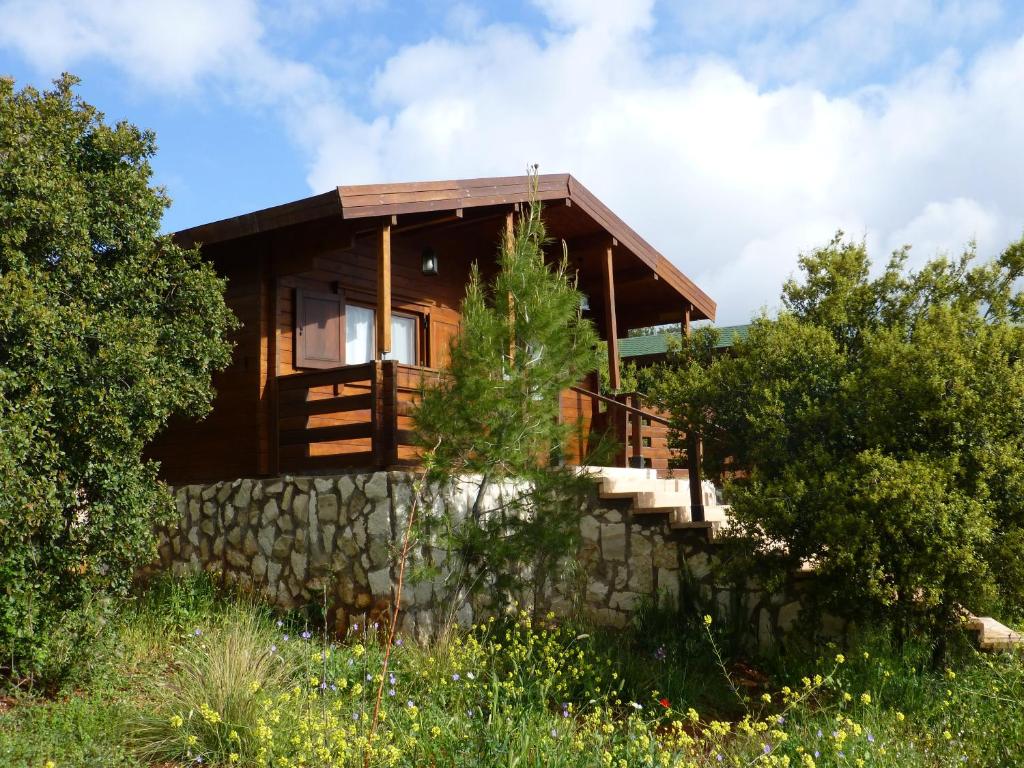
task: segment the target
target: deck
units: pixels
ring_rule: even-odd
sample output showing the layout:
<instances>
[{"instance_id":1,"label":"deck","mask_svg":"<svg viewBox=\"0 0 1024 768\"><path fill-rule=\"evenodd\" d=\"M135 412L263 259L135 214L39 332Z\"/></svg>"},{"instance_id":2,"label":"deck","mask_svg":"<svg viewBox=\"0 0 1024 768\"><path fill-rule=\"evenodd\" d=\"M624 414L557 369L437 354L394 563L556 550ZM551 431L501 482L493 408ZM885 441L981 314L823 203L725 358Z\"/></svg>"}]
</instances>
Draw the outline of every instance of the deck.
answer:
<instances>
[{"instance_id":1,"label":"deck","mask_svg":"<svg viewBox=\"0 0 1024 768\"><path fill-rule=\"evenodd\" d=\"M419 455L415 442L412 414L422 386L438 379L438 370L390 361L377 361L361 364L277 376L277 460L282 473L417 466ZM598 435L613 439L616 449L611 466L644 467L668 474L673 468L673 454L668 445L668 418L635 393L606 396L597 393L596 375L592 375L579 386L564 390L560 399L559 419L572 426L570 439L564 450L564 460L572 466L585 463Z\"/></svg>"}]
</instances>

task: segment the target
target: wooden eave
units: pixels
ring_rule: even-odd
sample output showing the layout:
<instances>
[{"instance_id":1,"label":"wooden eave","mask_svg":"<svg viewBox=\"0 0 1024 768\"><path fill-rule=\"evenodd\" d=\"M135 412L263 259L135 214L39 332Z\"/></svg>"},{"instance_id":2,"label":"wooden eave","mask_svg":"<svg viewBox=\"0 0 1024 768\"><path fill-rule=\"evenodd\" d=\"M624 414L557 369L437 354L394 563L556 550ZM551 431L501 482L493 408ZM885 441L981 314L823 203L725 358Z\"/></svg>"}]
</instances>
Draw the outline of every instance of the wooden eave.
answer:
<instances>
[{"instance_id":1,"label":"wooden eave","mask_svg":"<svg viewBox=\"0 0 1024 768\"><path fill-rule=\"evenodd\" d=\"M527 175L473 179L344 186L322 194L255 212L198 226L175 233L173 238L182 245L209 244L230 240L330 217L348 220L450 211L489 206L500 206L528 202L531 196L530 179ZM536 198L542 201L563 200L580 209L628 251L645 264L694 307L692 319L715 319L716 303L693 282L573 177L568 174L546 174L538 176Z\"/></svg>"}]
</instances>

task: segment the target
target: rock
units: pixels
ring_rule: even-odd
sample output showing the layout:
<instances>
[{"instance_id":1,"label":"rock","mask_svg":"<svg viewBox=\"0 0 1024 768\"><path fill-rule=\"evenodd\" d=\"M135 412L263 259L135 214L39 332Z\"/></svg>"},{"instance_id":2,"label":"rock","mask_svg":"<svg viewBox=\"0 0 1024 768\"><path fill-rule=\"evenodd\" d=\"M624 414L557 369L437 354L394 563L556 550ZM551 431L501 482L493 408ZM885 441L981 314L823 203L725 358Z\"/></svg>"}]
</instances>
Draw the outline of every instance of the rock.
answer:
<instances>
[{"instance_id":1,"label":"rock","mask_svg":"<svg viewBox=\"0 0 1024 768\"><path fill-rule=\"evenodd\" d=\"M246 532L244 541L243 550L248 557L252 557L258 553L259 549L256 537L251 530Z\"/></svg>"},{"instance_id":2,"label":"rock","mask_svg":"<svg viewBox=\"0 0 1024 768\"><path fill-rule=\"evenodd\" d=\"M368 554L370 563L375 566L380 566L388 564L390 560L390 555L388 546L386 540L380 537L373 537L370 541Z\"/></svg>"},{"instance_id":3,"label":"rock","mask_svg":"<svg viewBox=\"0 0 1024 768\"><path fill-rule=\"evenodd\" d=\"M318 493L325 493L333 489L334 484L331 479L327 478L318 477L313 480L314 487Z\"/></svg>"},{"instance_id":4,"label":"rock","mask_svg":"<svg viewBox=\"0 0 1024 768\"><path fill-rule=\"evenodd\" d=\"M277 561L283 560L291 552L294 541L294 536L288 535L280 535L273 544L272 557Z\"/></svg>"},{"instance_id":5,"label":"rock","mask_svg":"<svg viewBox=\"0 0 1024 768\"><path fill-rule=\"evenodd\" d=\"M215 526L214 521L210 519L205 519L200 522L199 529L204 533L211 536L213 535L216 529Z\"/></svg>"},{"instance_id":6,"label":"rock","mask_svg":"<svg viewBox=\"0 0 1024 768\"><path fill-rule=\"evenodd\" d=\"M333 525L326 525L323 527L322 546L322 551L328 554L332 553L334 548L335 526Z\"/></svg>"},{"instance_id":7,"label":"rock","mask_svg":"<svg viewBox=\"0 0 1024 768\"><path fill-rule=\"evenodd\" d=\"M258 581L262 581L266 577L267 569L267 559L261 554L256 554L252 560L252 571Z\"/></svg>"},{"instance_id":8,"label":"rock","mask_svg":"<svg viewBox=\"0 0 1024 768\"><path fill-rule=\"evenodd\" d=\"M630 556L632 562L643 562L649 566L652 553L652 545L649 539L643 536L634 534L631 539Z\"/></svg>"},{"instance_id":9,"label":"rock","mask_svg":"<svg viewBox=\"0 0 1024 768\"><path fill-rule=\"evenodd\" d=\"M229 549L226 556L229 563L236 568L244 568L249 566L249 562L242 552L236 549Z\"/></svg>"},{"instance_id":10,"label":"rock","mask_svg":"<svg viewBox=\"0 0 1024 768\"><path fill-rule=\"evenodd\" d=\"M608 595L609 586L600 582L591 580L587 585L587 602L603 604Z\"/></svg>"},{"instance_id":11,"label":"rock","mask_svg":"<svg viewBox=\"0 0 1024 768\"><path fill-rule=\"evenodd\" d=\"M270 561L267 565L267 580L269 586L276 588L279 580L282 568L281 564L276 562Z\"/></svg>"},{"instance_id":12,"label":"rock","mask_svg":"<svg viewBox=\"0 0 1024 768\"><path fill-rule=\"evenodd\" d=\"M310 502L310 498L308 494L299 494L294 497L291 510L296 521L301 523L305 521L307 517Z\"/></svg>"},{"instance_id":13,"label":"rock","mask_svg":"<svg viewBox=\"0 0 1024 768\"><path fill-rule=\"evenodd\" d=\"M626 535L624 527L620 525L607 525L602 527L601 536L601 549L603 557L607 561L613 560L624 561L626 556Z\"/></svg>"},{"instance_id":14,"label":"rock","mask_svg":"<svg viewBox=\"0 0 1024 768\"><path fill-rule=\"evenodd\" d=\"M234 498L234 505L242 509L248 507L251 502L252 480L243 480L239 486L238 490Z\"/></svg>"},{"instance_id":15,"label":"rock","mask_svg":"<svg viewBox=\"0 0 1024 768\"><path fill-rule=\"evenodd\" d=\"M283 482L279 479L264 485L264 492L269 495L270 494L278 494L282 492L283 488Z\"/></svg>"},{"instance_id":16,"label":"rock","mask_svg":"<svg viewBox=\"0 0 1024 768\"><path fill-rule=\"evenodd\" d=\"M222 508L222 521L225 526L230 525L235 519L237 509L229 503L225 503Z\"/></svg>"},{"instance_id":17,"label":"rock","mask_svg":"<svg viewBox=\"0 0 1024 768\"><path fill-rule=\"evenodd\" d=\"M279 508L276 499L271 499L264 505L262 516L262 522L264 526L275 521L279 515Z\"/></svg>"},{"instance_id":18,"label":"rock","mask_svg":"<svg viewBox=\"0 0 1024 768\"><path fill-rule=\"evenodd\" d=\"M638 601L639 595L633 592L613 592L609 599L609 607L614 610L629 611L634 610Z\"/></svg>"},{"instance_id":19,"label":"rock","mask_svg":"<svg viewBox=\"0 0 1024 768\"><path fill-rule=\"evenodd\" d=\"M365 608L372 604L373 600L371 595L365 592L361 592L356 595L355 602L355 606L360 609Z\"/></svg>"},{"instance_id":20,"label":"rock","mask_svg":"<svg viewBox=\"0 0 1024 768\"><path fill-rule=\"evenodd\" d=\"M686 559L686 564L691 577L696 581L701 581L711 573L711 566L710 559L706 552L699 552Z\"/></svg>"},{"instance_id":21,"label":"rock","mask_svg":"<svg viewBox=\"0 0 1024 768\"><path fill-rule=\"evenodd\" d=\"M792 628L801 610L801 605L799 601L794 601L786 604L781 607L778 612L777 624L779 629L782 633L788 633Z\"/></svg>"},{"instance_id":22,"label":"rock","mask_svg":"<svg viewBox=\"0 0 1024 768\"><path fill-rule=\"evenodd\" d=\"M332 493L320 493L317 498L317 511L319 520L323 523L337 523L339 518L338 514L339 510L338 499L336 495Z\"/></svg>"},{"instance_id":23,"label":"rock","mask_svg":"<svg viewBox=\"0 0 1024 768\"><path fill-rule=\"evenodd\" d=\"M375 535L388 536L390 535L389 501L383 500L375 504L373 510L370 514L367 520L367 531L371 536Z\"/></svg>"},{"instance_id":24,"label":"rock","mask_svg":"<svg viewBox=\"0 0 1024 768\"><path fill-rule=\"evenodd\" d=\"M193 527L189 530L188 537L188 541L194 546L198 546L199 540L199 530L197 527Z\"/></svg>"},{"instance_id":25,"label":"rock","mask_svg":"<svg viewBox=\"0 0 1024 768\"><path fill-rule=\"evenodd\" d=\"M281 508L283 510L290 510L294 493L294 486L290 485L285 490L282 497Z\"/></svg>"},{"instance_id":26,"label":"rock","mask_svg":"<svg viewBox=\"0 0 1024 768\"><path fill-rule=\"evenodd\" d=\"M367 499L374 501L384 500L388 499L387 472L376 472L367 480L363 488L363 492Z\"/></svg>"},{"instance_id":27,"label":"rock","mask_svg":"<svg viewBox=\"0 0 1024 768\"><path fill-rule=\"evenodd\" d=\"M301 581L305 578L307 563L307 559L304 553L296 552L292 552L290 556L290 561L292 569L292 572L297 580ZM293 595L298 593L293 591Z\"/></svg>"},{"instance_id":28,"label":"rock","mask_svg":"<svg viewBox=\"0 0 1024 768\"><path fill-rule=\"evenodd\" d=\"M276 529L273 525L269 525L260 530L258 538L259 547L263 554L269 556L273 549L274 541L276 533Z\"/></svg>"},{"instance_id":29,"label":"rock","mask_svg":"<svg viewBox=\"0 0 1024 768\"><path fill-rule=\"evenodd\" d=\"M590 515L586 515L580 519L580 529L582 538L587 541L598 541L600 533L600 525L596 519Z\"/></svg>"},{"instance_id":30,"label":"rock","mask_svg":"<svg viewBox=\"0 0 1024 768\"><path fill-rule=\"evenodd\" d=\"M218 503L224 503L228 498L230 496L233 489L231 483L222 483L217 491L216 495Z\"/></svg>"},{"instance_id":31,"label":"rock","mask_svg":"<svg viewBox=\"0 0 1024 768\"><path fill-rule=\"evenodd\" d=\"M202 511L204 517L212 519L216 518L218 509L216 504L211 501L203 502Z\"/></svg>"},{"instance_id":32,"label":"rock","mask_svg":"<svg viewBox=\"0 0 1024 768\"><path fill-rule=\"evenodd\" d=\"M241 543L242 537L242 529L236 526L230 529L227 535L227 540L233 547L237 547Z\"/></svg>"},{"instance_id":33,"label":"rock","mask_svg":"<svg viewBox=\"0 0 1024 768\"><path fill-rule=\"evenodd\" d=\"M282 514L278 517L277 522L278 527L283 531L288 532L292 531L294 527L294 522L290 514Z\"/></svg>"},{"instance_id":34,"label":"rock","mask_svg":"<svg viewBox=\"0 0 1024 768\"><path fill-rule=\"evenodd\" d=\"M355 488L355 485L350 475L343 475L338 479L337 484L338 490L342 500L348 499L352 494Z\"/></svg>"},{"instance_id":35,"label":"rock","mask_svg":"<svg viewBox=\"0 0 1024 768\"><path fill-rule=\"evenodd\" d=\"M297 488L303 493L307 493L311 490L312 486L311 479L304 477L302 478L295 478L294 482Z\"/></svg>"}]
</instances>

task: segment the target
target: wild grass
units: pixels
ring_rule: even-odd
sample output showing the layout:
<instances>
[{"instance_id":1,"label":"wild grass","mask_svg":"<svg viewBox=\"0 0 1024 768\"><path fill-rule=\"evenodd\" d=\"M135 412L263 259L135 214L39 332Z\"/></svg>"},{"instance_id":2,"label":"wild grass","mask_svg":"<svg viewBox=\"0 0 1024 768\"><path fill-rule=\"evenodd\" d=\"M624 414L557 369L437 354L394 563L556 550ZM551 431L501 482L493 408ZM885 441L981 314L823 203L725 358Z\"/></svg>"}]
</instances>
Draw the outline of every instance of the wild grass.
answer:
<instances>
[{"instance_id":1,"label":"wild grass","mask_svg":"<svg viewBox=\"0 0 1024 768\"><path fill-rule=\"evenodd\" d=\"M730 652L727 628L649 606L625 632L605 633L549 618L537 622L525 613L495 620L428 646L406 641L393 649L380 726L371 737L369 724L382 663L381 628L359 627L341 641L318 634L300 617L275 617L243 599L222 595L208 581L163 582L120 613L88 685L45 699L16 695L0 718L0 766L175 766L224 765L293 767L374 766L629 768L636 766L860 766L933 768L964 765L1001 767L1024 764L1024 659L1014 654L981 655L964 646L955 650L946 669L931 668L932 648L916 641L896 647L883 635L855 637L847 646L790 648L753 660Z\"/></svg>"}]
</instances>

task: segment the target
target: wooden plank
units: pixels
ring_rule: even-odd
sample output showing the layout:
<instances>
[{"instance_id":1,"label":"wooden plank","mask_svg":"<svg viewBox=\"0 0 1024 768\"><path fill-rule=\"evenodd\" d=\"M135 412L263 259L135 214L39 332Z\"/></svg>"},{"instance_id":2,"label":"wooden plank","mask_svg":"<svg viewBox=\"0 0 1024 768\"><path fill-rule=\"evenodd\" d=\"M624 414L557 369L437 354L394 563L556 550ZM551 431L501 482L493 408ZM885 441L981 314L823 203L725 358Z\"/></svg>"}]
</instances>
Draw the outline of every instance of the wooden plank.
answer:
<instances>
[{"instance_id":1,"label":"wooden plank","mask_svg":"<svg viewBox=\"0 0 1024 768\"><path fill-rule=\"evenodd\" d=\"M290 460L285 471L294 472L315 470L324 471L335 469L363 468L367 469L376 468L372 451L358 451L358 452L312 456L307 456Z\"/></svg>"},{"instance_id":2,"label":"wooden plank","mask_svg":"<svg viewBox=\"0 0 1024 768\"><path fill-rule=\"evenodd\" d=\"M377 266L376 357L380 361L391 349L391 224L384 223L379 226L377 237Z\"/></svg>"},{"instance_id":3,"label":"wooden plank","mask_svg":"<svg viewBox=\"0 0 1024 768\"><path fill-rule=\"evenodd\" d=\"M610 385L613 390L617 390L621 385L616 315L615 308L615 293L613 255L613 247L609 244L605 251L605 257L602 263L605 322L608 350L609 378Z\"/></svg>"},{"instance_id":4,"label":"wooden plank","mask_svg":"<svg viewBox=\"0 0 1024 768\"><path fill-rule=\"evenodd\" d=\"M371 394L361 394L308 400L292 403L282 403L280 407L281 418L296 416L308 416L352 412L350 411L369 410L374 402Z\"/></svg>"},{"instance_id":5,"label":"wooden plank","mask_svg":"<svg viewBox=\"0 0 1024 768\"><path fill-rule=\"evenodd\" d=\"M321 371L297 373L279 377L279 387L282 391L291 389L357 382L372 380L374 370L372 362L355 365L338 367Z\"/></svg>"},{"instance_id":6,"label":"wooden plank","mask_svg":"<svg viewBox=\"0 0 1024 768\"><path fill-rule=\"evenodd\" d=\"M372 437L373 433L372 423L367 422L362 423L346 424L335 426L288 430L281 430L280 435L280 445L299 445L309 443L313 443L339 441Z\"/></svg>"},{"instance_id":7,"label":"wooden plank","mask_svg":"<svg viewBox=\"0 0 1024 768\"><path fill-rule=\"evenodd\" d=\"M440 201L425 201L396 204L368 205L345 209L344 213L345 219L352 219L437 211L452 210L456 208L470 208L513 204L527 202L530 197L529 191L523 191L476 197L458 197ZM538 200L558 199L564 197L564 190L553 189L549 190L541 189L536 196Z\"/></svg>"}]
</instances>

